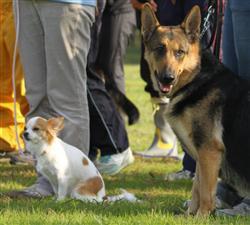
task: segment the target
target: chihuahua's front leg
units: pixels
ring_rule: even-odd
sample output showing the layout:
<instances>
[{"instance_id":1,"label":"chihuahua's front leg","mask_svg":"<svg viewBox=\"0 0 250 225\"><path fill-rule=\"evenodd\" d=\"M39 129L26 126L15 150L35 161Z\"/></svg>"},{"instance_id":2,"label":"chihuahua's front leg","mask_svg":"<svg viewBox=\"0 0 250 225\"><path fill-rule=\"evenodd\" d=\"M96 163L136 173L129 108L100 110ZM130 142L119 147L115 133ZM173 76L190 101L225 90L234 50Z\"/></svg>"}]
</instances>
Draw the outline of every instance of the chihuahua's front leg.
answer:
<instances>
[{"instance_id":1,"label":"chihuahua's front leg","mask_svg":"<svg viewBox=\"0 0 250 225\"><path fill-rule=\"evenodd\" d=\"M58 190L57 197L57 201L63 200L67 195L68 189L68 179L66 177L62 177L58 179Z\"/></svg>"}]
</instances>

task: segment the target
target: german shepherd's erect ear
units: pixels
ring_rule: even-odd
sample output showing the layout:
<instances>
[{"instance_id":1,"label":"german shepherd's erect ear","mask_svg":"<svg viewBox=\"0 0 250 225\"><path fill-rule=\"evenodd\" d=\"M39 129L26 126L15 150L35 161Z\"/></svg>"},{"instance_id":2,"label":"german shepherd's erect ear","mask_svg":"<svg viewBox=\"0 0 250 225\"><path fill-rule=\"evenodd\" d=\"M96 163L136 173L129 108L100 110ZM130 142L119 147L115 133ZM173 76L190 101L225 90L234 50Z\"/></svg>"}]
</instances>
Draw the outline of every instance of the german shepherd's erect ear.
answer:
<instances>
[{"instance_id":1,"label":"german shepherd's erect ear","mask_svg":"<svg viewBox=\"0 0 250 225\"><path fill-rule=\"evenodd\" d=\"M198 7L197 5L193 7L187 15L182 24L181 25L181 26L184 30L190 42L192 43L198 39L199 39L200 33L201 18L201 14L199 6Z\"/></svg>"},{"instance_id":2,"label":"german shepherd's erect ear","mask_svg":"<svg viewBox=\"0 0 250 225\"><path fill-rule=\"evenodd\" d=\"M149 41L155 30L160 25L150 4L146 3L143 8L142 10L141 17L141 25L142 23L141 31L143 38L143 39L145 42Z\"/></svg>"}]
</instances>

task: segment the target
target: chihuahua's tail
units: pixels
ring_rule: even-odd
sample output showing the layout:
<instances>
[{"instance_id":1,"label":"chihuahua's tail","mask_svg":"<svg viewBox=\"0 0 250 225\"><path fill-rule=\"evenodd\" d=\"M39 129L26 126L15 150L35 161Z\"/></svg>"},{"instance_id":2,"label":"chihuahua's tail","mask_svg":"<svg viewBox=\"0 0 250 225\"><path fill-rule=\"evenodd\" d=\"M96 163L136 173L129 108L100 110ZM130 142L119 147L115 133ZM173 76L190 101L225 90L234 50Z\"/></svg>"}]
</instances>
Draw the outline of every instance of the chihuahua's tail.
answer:
<instances>
[{"instance_id":1,"label":"chihuahua's tail","mask_svg":"<svg viewBox=\"0 0 250 225\"><path fill-rule=\"evenodd\" d=\"M134 202L132 203L137 202L141 202L141 200L140 200L133 194L129 192L124 189L120 189L122 193L118 195L110 196L105 196L104 199L105 201L110 202L123 201Z\"/></svg>"}]
</instances>

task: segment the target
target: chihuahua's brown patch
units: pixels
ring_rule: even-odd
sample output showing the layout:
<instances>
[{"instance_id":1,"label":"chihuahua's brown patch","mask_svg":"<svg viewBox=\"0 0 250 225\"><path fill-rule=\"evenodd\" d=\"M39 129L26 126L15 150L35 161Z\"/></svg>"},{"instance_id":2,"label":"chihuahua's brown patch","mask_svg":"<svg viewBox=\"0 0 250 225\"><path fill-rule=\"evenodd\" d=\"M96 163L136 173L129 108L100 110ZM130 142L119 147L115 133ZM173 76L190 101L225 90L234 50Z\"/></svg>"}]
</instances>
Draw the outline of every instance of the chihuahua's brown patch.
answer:
<instances>
[{"instance_id":1,"label":"chihuahua's brown patch","mask_svg":"<svg viewBox=\"0 0 250 225\"><path fill-rule=\"evenodd\" d=\"M64 123L63 125L64 117L52 118L48 120L47 120L43 118L39 117L33 127L33 131L36 132L49 144L53 141L54 138L61 129L63 129Z\"/></svg>"},{"instance_id":2,"label":"chihuahua's brown patch","mask_svg":"<svg viewBox=\"0 0 250 225\"><path fill-rule=\"evenodd\" d=\"M53 135L57 135L58 132L63 129L64 125L64 118L62 117L58 117L56 118L52 118L47 121L47 128L51 133Z\"/></svg>"},{"instance_id":3,"label":"chihuahua's brown patch","mask_svg":"<svg viewBox=\"0 0 250 225\"><path fill-rule=\"evenodd\" d=\"M89 165L89 163L87 159L85 158L83 158L82 161L83 165L85 166Z\"/></svg>"},{"instance_id":4,"label":"chihuahua's brown patch","mask_svg":"<svg viewBox=\"0 0 250 225\"><path fill-rule=\"evenodd\" d=\"M54 137L51 133L48 128L47 120L42 118L38 118L33 128L33 129L37 128L37 129L36 133L37 131L41 137L48 143L50 144L53 141Z\"/></svg>"},{"instance_id":5,"label":"chihuahua's brown patch","mask_svg":"<svg viewBox=\"0 0 250 225\"><path fill-rule=\"evenodd\" d=\"M77 191L80 195L83 195L96 196L98 193L103 187L103 182L101 178L97 176L92 178L91 178L84 182L83 182L78 186Z\"/></svg>"}]
</instances>

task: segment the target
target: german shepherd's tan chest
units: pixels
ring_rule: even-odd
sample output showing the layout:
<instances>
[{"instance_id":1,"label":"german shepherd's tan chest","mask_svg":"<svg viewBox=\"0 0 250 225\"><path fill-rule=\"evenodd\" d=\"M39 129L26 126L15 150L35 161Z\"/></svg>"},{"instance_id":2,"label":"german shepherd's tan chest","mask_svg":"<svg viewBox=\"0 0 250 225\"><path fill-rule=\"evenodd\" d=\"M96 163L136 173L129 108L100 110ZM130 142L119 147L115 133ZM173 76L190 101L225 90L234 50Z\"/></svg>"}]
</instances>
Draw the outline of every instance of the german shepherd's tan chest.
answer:
<instances>
[{"instance_id":1,"label":"german shepherd's tan chest","mask_svg":"<svg viewBox=\"0 0 250 225\"><path fill-rule=\"evenodd\" d=\"M193 113L191 109L188 109L180 115L176 116L174 116L171 114L173 106L174 106L174 102L172 103L170 102L168 107L167 116L168 121L170 124L170 125L174 131L178 138L178 139L186 150L188 150L188 152L195 160L197 157L197 150L192 140L192 120L193 116L192 115Z\"/></svg>"}]
</instances>

